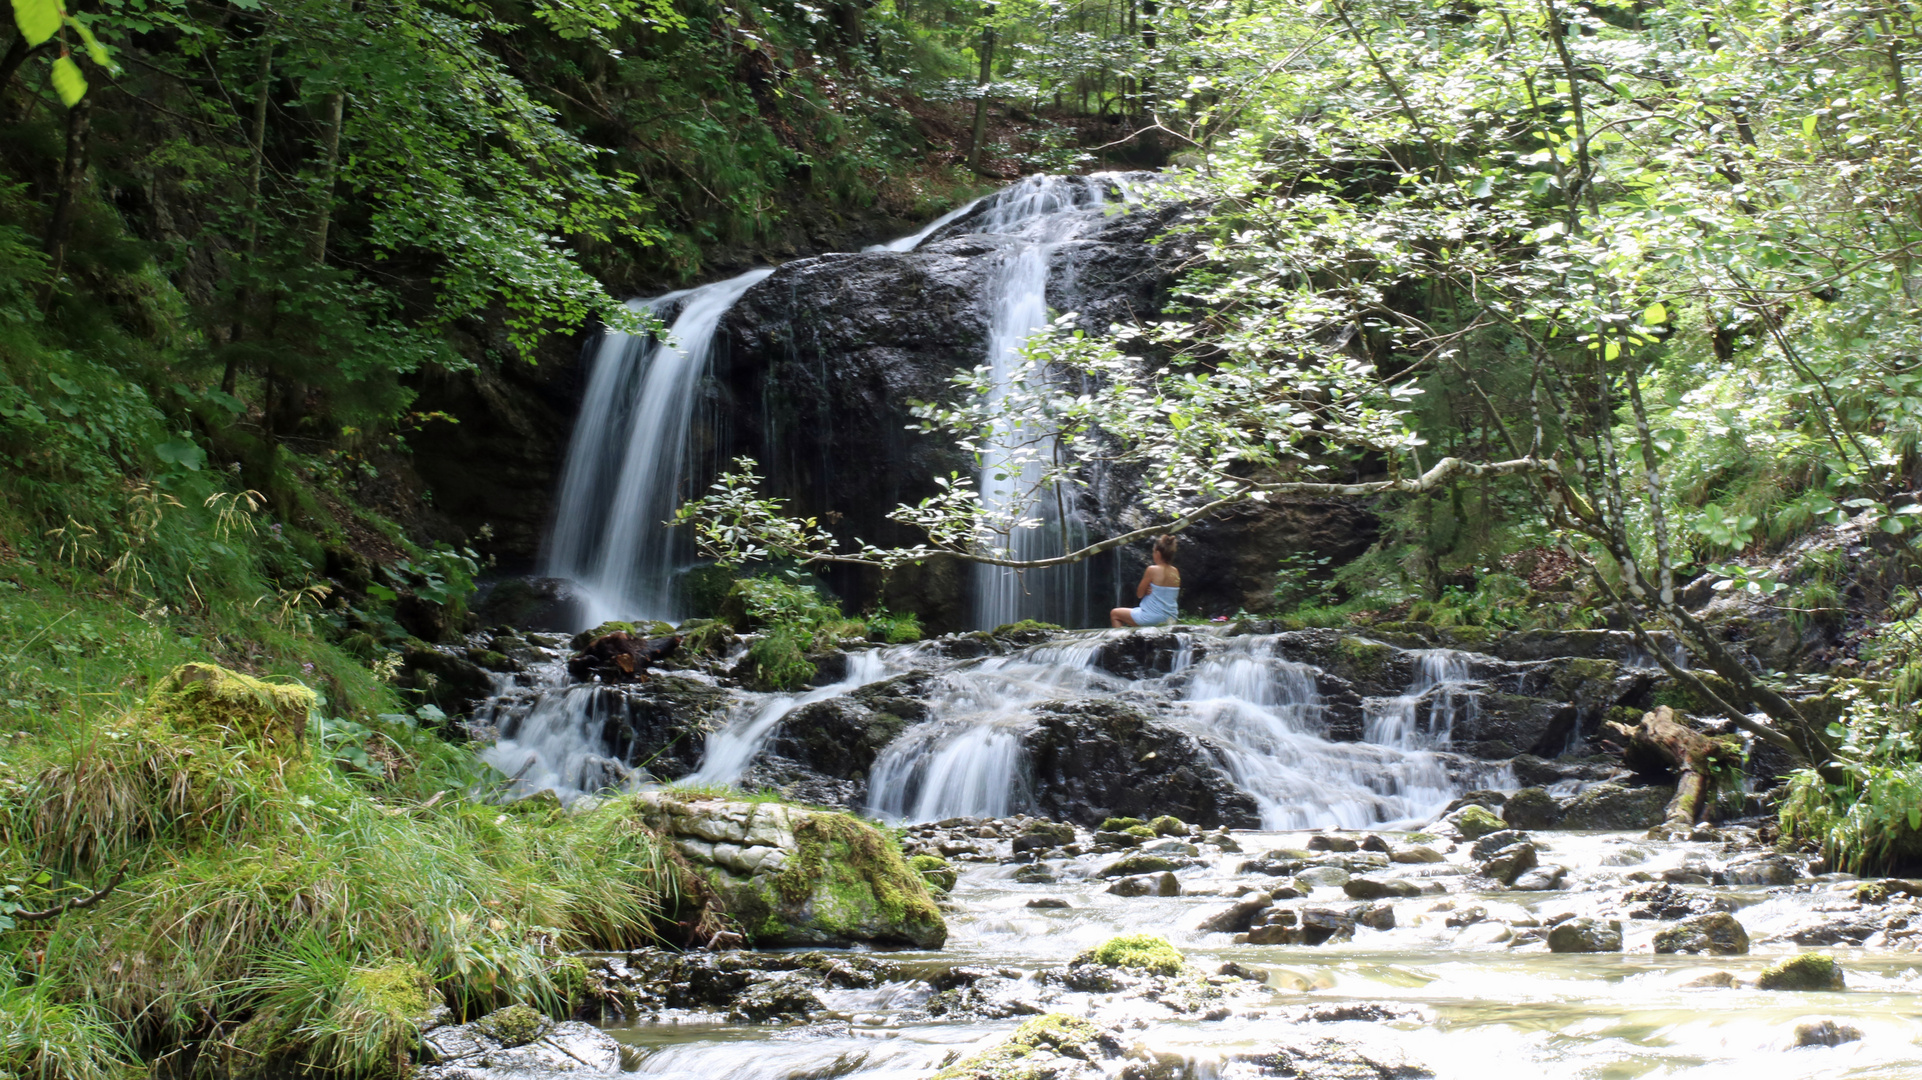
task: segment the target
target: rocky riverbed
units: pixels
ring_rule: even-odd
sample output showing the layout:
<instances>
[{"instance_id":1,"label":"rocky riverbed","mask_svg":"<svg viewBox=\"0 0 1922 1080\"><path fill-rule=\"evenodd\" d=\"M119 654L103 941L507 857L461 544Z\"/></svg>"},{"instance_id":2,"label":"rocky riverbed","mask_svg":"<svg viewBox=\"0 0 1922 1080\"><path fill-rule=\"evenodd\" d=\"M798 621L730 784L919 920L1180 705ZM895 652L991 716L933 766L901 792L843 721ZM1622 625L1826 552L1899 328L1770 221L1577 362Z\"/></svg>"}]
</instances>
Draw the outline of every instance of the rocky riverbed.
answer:
<instances>
[{"instance_id":1,"label":"rocky riverbed","mask_svg":"<svg viewBox=\"0 0 1922 1080\"><path fill-rule=\"evenodd\" d=\"M941 899L948 940L939 951L643 952L585 957L589 991L579 1024L553 1026L546 1038L568 1052L513 1050L470 1026L428 1035L437 1076L623 1072L706 1079L787 1077L1178 1078L1230 1075L1327 1078L1650 1077L1901 1077L1922 1071L1922 979L1915 950L1922 941L1922 884L1858 881L1769 846L1763 822L1704 827L1672 840L1634 832L1517 831L1479 807L1459 809L1420 832L1270 832L1206 829L1166 820L1091 830L1034 818L939 821L906 830L907 851L944 852L952 878L922 859Z\"/></svg>"}]
</instances>

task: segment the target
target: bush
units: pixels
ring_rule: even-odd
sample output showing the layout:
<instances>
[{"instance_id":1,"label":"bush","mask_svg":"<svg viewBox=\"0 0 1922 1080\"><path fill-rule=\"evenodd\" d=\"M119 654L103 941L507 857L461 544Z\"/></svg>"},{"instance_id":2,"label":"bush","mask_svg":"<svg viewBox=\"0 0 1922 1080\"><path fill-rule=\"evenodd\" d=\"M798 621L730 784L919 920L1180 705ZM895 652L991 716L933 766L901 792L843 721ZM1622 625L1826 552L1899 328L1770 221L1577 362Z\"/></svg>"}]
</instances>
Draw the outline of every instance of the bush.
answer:
<instances>
[{"instance_id":1,"label":"bush","mask_svg":"<svg viewBox=\"0 0 1922 1080\"><path fill-rule=\"evenodd\" d=\"M1893 706L1855 690L1840 720L1829 725L1828 733L1843 740L1832 767L1842 780L1833 783L1814 769L1800 769L1791 775L1788 794L1778 813L1784 835L1818 841L1831 868L1859 874L1899 871L1922 867L1922 748L1918 747L1917 719L1913 706Z\"/></svg>"},{"instance_id":2,"label":"bush","mask_svg":"<svg viewBox=\"0 0 1922 1080\"><path fill-rule=\"evenodd\" d=\"M804 629L788 625L777 625L765 631L748 646L747 655L750 681L770 690L798 690L816 675L816 665L806 657L808 649L813 643L812 636Z\"/></svg>"}]
</instances>

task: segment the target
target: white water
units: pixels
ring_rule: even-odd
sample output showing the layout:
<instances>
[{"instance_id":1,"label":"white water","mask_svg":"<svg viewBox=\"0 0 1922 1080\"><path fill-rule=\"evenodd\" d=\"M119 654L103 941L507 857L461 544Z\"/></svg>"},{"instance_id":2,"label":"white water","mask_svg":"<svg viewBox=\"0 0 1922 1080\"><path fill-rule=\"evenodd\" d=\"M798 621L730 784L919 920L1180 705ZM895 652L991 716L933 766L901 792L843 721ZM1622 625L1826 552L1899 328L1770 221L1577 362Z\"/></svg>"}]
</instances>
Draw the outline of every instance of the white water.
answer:
<instances>
[{"instance_id":1,"label":"white water","mask_svg":"<svg viewBox=\"0 0 1922 1080\"><path fill-rule=\"evenodd\" d=\"M1050 324L1047 290L1055 251L1103 219L1112 194L1128 201L1131 193L1125 179L1111 173L1085 177L1031 176L999 194L971 228L973 232L1005 238L1008 246L993 281L989 305L991 316L987 361L993 376L992 399L1008 392L1023 344L1038 329ZM1032 491L1034 464L1028 464L1028 478L1021 476L1022 463L1051 461L1058 450L1050 433L1020 432L1000 428L982 455L978 481L982 505L1035 522L1038 527L1013 529L1003 542L1012 558L1030 560L1057 556L1085 544L1085 530L1078 518L1073 490ZM973 569L975 626L985 630L1027 618L1067 625L1084 625L1089 617L1089 567L1085 561L1071 566L1024 572L977 563Z\"/></svg>"},{"instance_id":2,"label":"white water","mask_svg":"<svg viewBox=\"0 0 1922 1080\"><path fill-rule=\"evenodd\" d=\"M695 785L731 785L737 783L777 730L782 719L801 706L838 695L893 674L898 670L890 665L882 650L868 650L849 654L847 676L839 681L798 695L772 694L744 717L708 737L700 768L686 780Z\"/></svg>"},{"instance_id":3,"label":"white water","mask_svg":"<svg viewBox=\"0 0 1922 1080\"><path fill-rule=\"evenodd\" d=\"M543 558L543 574L573 581L586 604L585 625L617 618L675 618L671 575L685 556L680 540L667 525L681 499L693 402L710 360L715 333L724 314L743 293L774 271L763 267L721 282L629 305L658 313L680 304L667 341L608 333L599 347L566 464L554 524Z\"/></svg>"}]
</instances>

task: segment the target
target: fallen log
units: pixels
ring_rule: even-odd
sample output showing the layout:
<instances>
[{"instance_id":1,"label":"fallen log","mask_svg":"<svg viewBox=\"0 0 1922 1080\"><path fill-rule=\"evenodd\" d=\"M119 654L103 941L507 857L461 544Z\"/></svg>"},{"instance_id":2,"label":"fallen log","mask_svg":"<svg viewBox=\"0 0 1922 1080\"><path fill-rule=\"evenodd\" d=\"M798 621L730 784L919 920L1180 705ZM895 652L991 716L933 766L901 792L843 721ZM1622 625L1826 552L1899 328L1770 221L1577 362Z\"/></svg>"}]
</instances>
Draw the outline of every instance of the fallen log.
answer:
<instances>
[{"instance_id":1,"label":"fallen log","mask_svg":"<svg viewBox=\"0 0 1922 1080\"><path fill-rule=\"evenodd\" d=\"M595 639L568 660L568 671L573 678L585 680L597 677L603 682L614 683L646 681L648 667L675 654L683 639L678 635L646 639L618 631Z\"/></svg>"},{"instance_id":2,"label":"fallen log","mask_svg":"<svg viewBox=\"0 0 1922 1080\"><path fill-rule=\"evenodd\" d=\"M1678 776L1676 793L1666 808L1666 825L1692 826L1702 815L1714 785L1710 760L1719 748L1708 737L1681 724L1669 706L1660 706L1644 715L1634 728L1612 721L1605 725L1628 739L1623 756L1631 767L1657 765L1672 769Z\"/></svg>"}]
</instances>

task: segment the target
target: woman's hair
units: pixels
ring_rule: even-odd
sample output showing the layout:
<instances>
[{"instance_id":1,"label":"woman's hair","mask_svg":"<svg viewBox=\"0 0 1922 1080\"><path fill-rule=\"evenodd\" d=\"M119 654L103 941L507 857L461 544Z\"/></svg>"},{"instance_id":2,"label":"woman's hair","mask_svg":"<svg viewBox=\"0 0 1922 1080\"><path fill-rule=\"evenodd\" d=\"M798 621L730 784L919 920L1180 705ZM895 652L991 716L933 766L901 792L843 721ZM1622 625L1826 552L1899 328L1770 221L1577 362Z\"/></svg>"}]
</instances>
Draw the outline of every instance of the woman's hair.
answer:
<instances>
[{"instance_id":1,"label":"woman's hair","mask_svg":"<svg viewBox=\"0 0 1922 1080\"><path fill-rule=\"evenodd\" d=\"M1172 534L1163 534L1156 538L1153 544L1153 551L1161 556L1167 564L1174 565L1177 547L1176 537Z\"/></svg>"}]
</instances>

